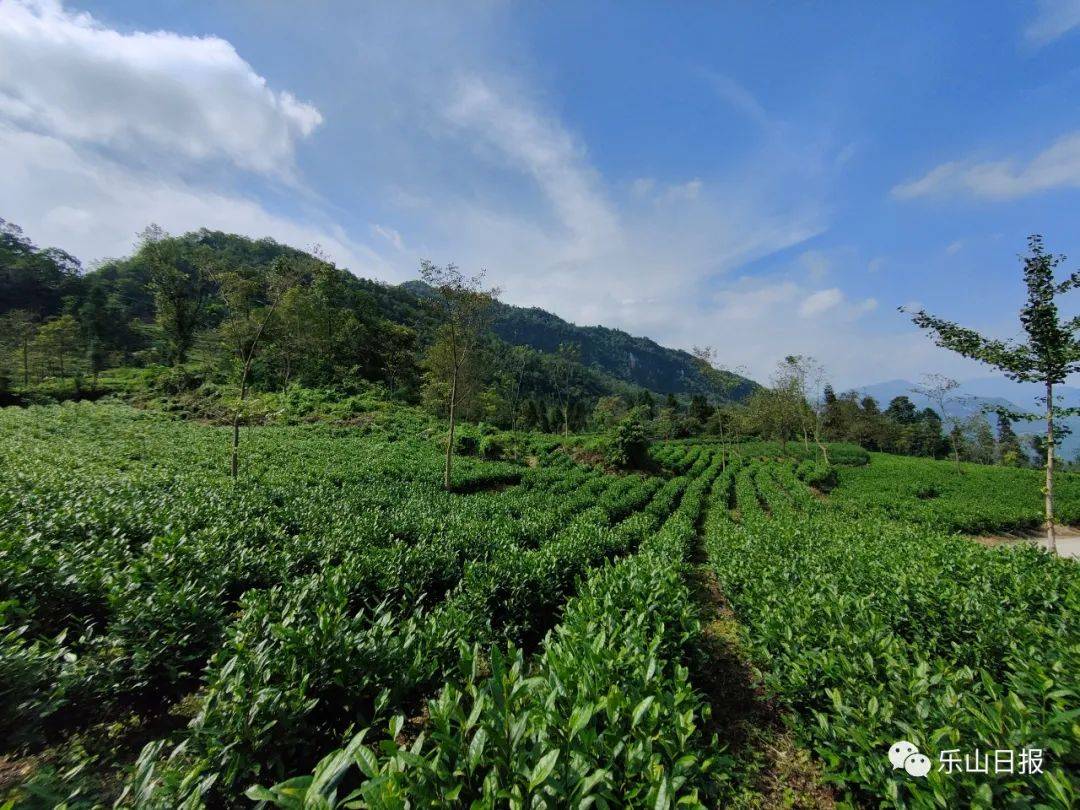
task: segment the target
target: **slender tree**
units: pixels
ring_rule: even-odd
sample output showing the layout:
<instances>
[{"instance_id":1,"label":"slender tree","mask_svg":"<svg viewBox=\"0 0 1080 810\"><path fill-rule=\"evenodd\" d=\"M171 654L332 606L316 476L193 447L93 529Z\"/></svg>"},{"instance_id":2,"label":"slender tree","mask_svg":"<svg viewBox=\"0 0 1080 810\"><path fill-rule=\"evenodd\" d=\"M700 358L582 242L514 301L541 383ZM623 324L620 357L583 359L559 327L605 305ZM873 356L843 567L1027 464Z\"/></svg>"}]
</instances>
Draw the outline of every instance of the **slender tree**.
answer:
<instances>
[{"instance_id":1,"label":"slender tree","mask_svg":"<svg viewBox=\"0 0 1080 810\"><path fill-rule=\"evenodd\" d=\"M922 383L914 388L914 392L921 395L937 406L936 411L940 416L949 440L957 472L961 472L958 436L959 432L959 419L950 409L950 405L957 401L957 397L954 393L959 386L959 382L944 375L938 374L924 374Z\"/></svg>"},{"instance_id":2,"label":"slender tree","mask_svg":"<svg viewBox=\"0 0 1080 810\"><path fill-rule=\"evenodd\" d=\"M1018 437L1013 428L1007 413L997 412L997 441L996 446L998 463L1007 466L1021 466L1025 460Z\"/></svg>"},{"instance_id":3,"label":"slender tree","mask_svg":"<svg viewBox=\"0 0 1080 810\"><path fill-rule=\"evenodd\" d=\"M55 359L58 364L59 375L62 381L65 377L65 360L77 345L79 336L79 328L78 323L73 316L66 314L46 322L39 330L35 339L35 343L43 358Z\"/></svg>"},{"instance_id":4,"label":"slender tree","mask_svg":"<svg viewBox=\"0 0 1080 810\"><path fill-rule=\"evenodd\" d=\"M726 471L726 461L729 454L728 438L724 423L724 416L719 410L719 405L728 400L740 381L735 372L721 364L718 352L713 346L694 346L692 352L702 383L701 387L708 403L710 395L717 398L717 422L722 451L721 466Z\"/></svg>"},{"instance_id":5,"label":"slender tree","mask_svg":"<svg viewBox=\"0 0 1080 810\"><path fill-rule=\"evenodd\" d=\"M517 429L521 415L526 380L534 369L534 352L526 346L512 346L506 351L500 353L497 386L505 405L511 431Z\"/></svg>"},{"instance_id":6,"label":"slender tree","mask_svg":"<svg viewBox=\"0 0 1080 810\"><path fill-rule=\"evenodd\" d=\"M151 225L140 234L141 244L140 251L147 261L150 269L150 286L153 292L156 319L168 342L169 359L176 366L184 363L194 342L196 333L202 323L210 293L210 274L205 250L184 251L180 242L155 225Z\"/></svg>"},{"instance_id":7,"label":"slender tree","mask_svg":"<svg viewBox=\"0 0 1080 810\"><path fill-rule=\"evenodd\" d=\"M463 384L467 366L479 351L482 338L488 325L492 307L500 291L496 288L484 289L484 270L474 276L466 276L453 264L440 267L427 260L422 260L420 271L421 278L434 291L429 301L443 324L443 342L445 349L441 354L445 361L431 366L430 371L440 377L439 382L447 387L448 426L443 483L445 490L451 489L452 462L457 410L469 393Z\"/></svg>"},{"instance_id":8,"label":"slender tree","mask_svg":"<svg viewBox=\"0 0 1080 810\"><path fill-rule=\"evenodd\" d=\"M235 480L238 475L238 454L241 420L249 387L252 364L268 326L277 308L288 292L301 284L303 279L301 271L288 258L280 257L272 265L265 290L256 278L234 269L218 269L213 272L222 296L229 306L231 315L222 330L240 362L239 396L233 415L230 454L230 475Z\"/></svg>"},{"instance_id":9,"label":"slender tree","mask_svg":"<svg viewBox=\"0 0 1080 810\"><path fill-rule=\"evenodd\" d=\"M569 435L570 408L576 377L576 371L581 359L580 347L576 344L565 342L560 344L553 358L553 373L552 378L560 404L563 426L563 435Z\"/></svg>"},{"instance_id":10,"label":"slender tree","mask_svg":"<svg viewBox=\"0 0 1080 810\"><path fill-rule=\"evenodd\" d=\"M911 315L916 325L931 332L938 345L1001 370L1010 380L1040 383L1046 392L1037 400L1043 405L1046 426L1044 502L1048 551L1056 552L1056 538L1054 512L1054 450L1060 436L1055 430L1055 417L1074 414L1076 409L1062 409L1055 405L1054 386L1063 384L1069 375L1080 370L1080 340L1076 337L1080 326L1080 316L1062 322L1057 305L1057 297L1080 287L1080 271L1074 272L1060 282L1055 279L1056 268L1064 261L1064 257L1047 253L1041 235L1031 235L1028 240L1028 254L1022 258L1024 280L1027 290L1027 299L1020 312L1020 321L1027 340L1022 343L992 339L921 310Z\"/></svg>"},{"instance_id":11,"label":"slender tree","mask_svg":"<svg viewBox=\"0 0 1080 810\"><path fill-rule=\"evenodd\" d=\"M10 341L19 351L21 358L23 385L29 386L29 360L30 348L36 336L38 328L37 319L32 312L22 309L8 311L0 320L0 327L6 340Z\"/></svg>"},{"instance_id":12,"label":"slender tree","mask_svg":"<svg viewBox=\"0 0 1080 810\"><path fill-rule=\"evenodd\" d=\"M801 359L794 356L787 356L778 365L771 379L772 384L764 401L766 405L765 412L769 430L781 440L782 448L786 453L787 441L802 432L804 446L808 448L807 423L808 406L805 395L805 380L799 363Z\"/></svg>"},{"instance_id":13,"label":"slender tree","mask_svg":"<svg viewBox=\"0 0 1080 810\"><path fill-rule=\"evenodd\" d=\"M825 369L814 357L800 355L790 355L785 357L778 373L779 377L788 381L788 386L793 393L791 406L796 410L803 436L804 447L808 447L810 437L821 451L824 463L829 463L828 449L822 438L827 413L828 403L826 392Z\"/></svg>"}]
</instances>

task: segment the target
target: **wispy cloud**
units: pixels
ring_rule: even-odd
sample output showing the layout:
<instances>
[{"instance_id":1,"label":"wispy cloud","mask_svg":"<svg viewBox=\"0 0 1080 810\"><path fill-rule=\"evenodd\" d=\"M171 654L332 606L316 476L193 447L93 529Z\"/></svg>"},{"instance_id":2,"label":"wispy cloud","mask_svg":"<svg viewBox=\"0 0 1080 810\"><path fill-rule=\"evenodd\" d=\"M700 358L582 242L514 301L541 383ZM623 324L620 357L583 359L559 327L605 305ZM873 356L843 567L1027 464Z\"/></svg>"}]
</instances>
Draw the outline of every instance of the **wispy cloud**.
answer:
<instances>
[{"instance_id":1,"label":"wispy cloud","mask_svg":"<svg viewBox=\"0 0 1080 810\"><path fill-rule=\"evenodd\" d=\"M1073 132L1064 136L1028 161L1007 160L983 162L967 161L954 161L941 164L918 179L895 186L890 192L895 199L907 200L925 196L957 194L992 200L1013 199L1060 187L1080 187L1080 132Z\"/></svg>"},{"instance_id":2,"label":"wispy cloud","mask_svg":"<svg viewBox=\"0 0 1080 810\"><path fill-rule=\"evenodd\" d=\"M404 250L404 243L401 234L395 229L390 227L377 224L372 224L371 228L373 233L381 237L391 244L396 250L400 251Z\"/></svg>"},{"instance_id":3,"label":"wispy cloud","mask_svg":"<svg viewBox=\"0 0 1080 810\"><path fill-rule=\"evenodd\" d=\"M491 147L514 168L524 171L531 177L548 200L566 231L574 236L582 248L615 238L619 229L617 216L599 187L598 179L585 160L584 149L557 121L534 110L520 101L511 101L480 76L470 75L459 79L445 111L448 119L466 130L470 136Z\"/></svg>"},{"instance_id":4,"label":"wispy cloud","mask_svg":"<svg viewBox=\"0 0 1080 810\"><path fill-rule=\"evenodd\" d=\"M770 126L770 118L764 107L752 93L743 85L732 77L711 71L704 71L705 78L715 93L734 108L759 125L765 127Z\"/></svg>"},{"instance_id":5,"label":"wispy cloud","mask_svg":"<svg viewBox=\"0 0 1080 810\"><path fill-rule=\"evenodd\" d=\"M1024 31L1024 37L1031 44L1041 46L1059 38L1080 25L1080 0L1038 0L1036 14Z\"/></svg>"},{"instance_id":6,"label":"wispy cloud","mask_svg":"<svg viewBox=\"0 0 1080 810\"><path fill-rule=\"evenodd\" d=\"M841 304L844 299L843 293L837 288L831 288L812 293L800 304L799 311L800 315L805 318L818 316Z\"/></svg>"}]
</instances>

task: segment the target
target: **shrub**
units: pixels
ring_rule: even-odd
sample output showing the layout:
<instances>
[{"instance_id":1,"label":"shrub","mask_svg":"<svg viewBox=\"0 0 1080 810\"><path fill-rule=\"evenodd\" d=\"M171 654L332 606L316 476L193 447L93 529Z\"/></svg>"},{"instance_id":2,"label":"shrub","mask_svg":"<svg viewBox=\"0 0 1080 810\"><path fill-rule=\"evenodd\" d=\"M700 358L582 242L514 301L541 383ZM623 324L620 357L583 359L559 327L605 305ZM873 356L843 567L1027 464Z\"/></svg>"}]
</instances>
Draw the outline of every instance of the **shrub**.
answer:
<instances>
[{"instance_id":1,"label":"shrub","mask_svg":"<svg viewBox=\"0 0 1080 810\"><path fill-rule=\"evenodd\" d=\"M828 491L836 487L838 481L836 469L831 465L824 462L807 459L800 463L796 469L796 476L810 486L821 491Z\"/></svg>"},{"instance_id":2,"label":"shrub","mask_svg":"<svg viewBox=\"0 0 1080 810\"><path fill-rule=\"evenodd\" d=\"M480 440L479 447L480 453L484 458L491 459L500 459L504 456L506 449L503 436L497 435L486 435Z\"/></svg>"},{"instance_id":3,"label":"shrub","mask_svg":"<svg viewBox=\"0 0 1080 810\"><path fill-rule=\"evenodd\" d=\"M466 456L472 456L477 455L480 445L480 440L476 435L466 432L460 432L455 436L454 445L454 452L459 455Z\"/></svg>"},{"instance_id":4,"label":"shrub","mask_svg":"<svg viewBox=\"0 0 1080 810\"><path fill-rule=\"evenodd\" d=\"M649 441L643 424L635 418L627 418L618 424L609 439L606 453L608 463L615 467L625 469L639 469L645 466L649 460Z\"/></svg>"}]
</instances>

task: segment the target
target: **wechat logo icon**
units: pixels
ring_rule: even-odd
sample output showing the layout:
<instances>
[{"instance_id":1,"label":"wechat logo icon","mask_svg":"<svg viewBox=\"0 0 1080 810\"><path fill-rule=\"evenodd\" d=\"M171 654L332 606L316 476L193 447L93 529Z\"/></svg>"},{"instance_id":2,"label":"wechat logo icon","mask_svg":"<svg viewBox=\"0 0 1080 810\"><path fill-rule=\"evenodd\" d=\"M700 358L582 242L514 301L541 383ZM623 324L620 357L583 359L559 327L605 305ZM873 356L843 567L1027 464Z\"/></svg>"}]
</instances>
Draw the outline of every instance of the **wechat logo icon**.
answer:
<instances>
[{"instance_id":1,"label":"wechat logo icon","mask_svg":"<svg viewBox=\"0 0 1080 810\"><path fill-rule=\"evenodd\" d=\"M888 756L894 770L902 768L910 775L916 777L925 777L931 769L931 762L928 757L920 753L915 745L907 741L897 741L889 749Z\"/></svg>"}]
</instances>

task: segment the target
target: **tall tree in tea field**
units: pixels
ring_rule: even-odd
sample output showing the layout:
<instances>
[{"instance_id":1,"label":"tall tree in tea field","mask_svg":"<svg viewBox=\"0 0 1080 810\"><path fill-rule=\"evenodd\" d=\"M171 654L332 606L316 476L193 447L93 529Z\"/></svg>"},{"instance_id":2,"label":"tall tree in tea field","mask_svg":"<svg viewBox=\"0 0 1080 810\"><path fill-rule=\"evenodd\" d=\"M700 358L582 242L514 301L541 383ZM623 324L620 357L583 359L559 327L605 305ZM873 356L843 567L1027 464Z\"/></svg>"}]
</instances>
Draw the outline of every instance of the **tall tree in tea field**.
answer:
<instances>
[{"instance_id":1,"label":"tall tree in tea field","mask_svg":"<svg viewBox=\"0 0 1080 810\"><path fill-rule=\"evenodd\" d=\"M933 403L945 429L956 467L960 471L960 458L958 438L960 422L958 418L950 409L951 404L957 402L958 398L954 392L959 388L959 381L940 374L928 374L923 376L922 383L912 390Z\"/></svg>"},{"instance_id":2,"label":"tall tree in tea field","mask_svg":"<svg viewBox=\"0 0 1080 810\"><path fill-rule=\"evenodd\" d=\"M559 403L563 425L563 436L568 435L569 431L570 412L577 376L576 372L581 360L581 352L578 343L564 342L559 344L558 348L552 359L552 381L555 388Z\"/></svg>"},{"instance_id":3,"label":"tall tree in tea field","mask_svg":"<svg viewBox=\"0 0 1080 810\"><path fill-rule=\"evenodd\" d=\"M146 259L150 272L150 286L153 293L156 320L166 338L168 359L175 365L184 364L205 316L205 309L211 294L211 274L206 250L185 250L179 241L171 237L159 226L151 225L140 234L141 243L140 252Z\"/></svg>"},{"instance_id":4,"label":"tall tree in tea field","mask_svg":"<svg viewBox=\"0 0 1080 810\"><path fill-rule=\"evenodd\" d=\"M14 309L0 317L0 337L16 348L21 357L22 377L24 387L29 385L29 361L30 347L37 333L38 325L36 316L30 311L23 309Z\"/></svg>"},{"instance_id":5,"label":"tall tree in tea field","mask_svg":"<svg viewBox=\"0 0 1080 810\"><path fill-rule=\"evenodd\" d=\"M444 389L449 423L446 446L443 485L448 491L451 487L453 450L458 408L472 392L470 369L481 349L482 340L490 320L492 306L500 291L496 288L484 289L484 271L474 276L466 276L453 264L440 267L425 259L421 263L420 274L422 279L433 291L428 303L435 311L441 322L441 330L436 342L429 352L428 373L431 382Z\"/></svg>"},{"instance_id":6,"label":"tall tree in tea field","mask_svg":"<svg viewBox=\"0 0 1080 810\"><path fill-rule=\"evenodd\" d=\"M265 282L253 274L234 268L213 270L213 276L219 287L221 296L229 306L230 315L221 328L222 336L238 360L240 373L239 396L233 415L230 455L230 474L233 479L237 479L240 424L249 387L252 364L268 326L278 307L288 294L303 283L305 275L293 260L283 256L276 259Z\"/></svg>"},{"instance_id":7,"label":"tall tree in tea field","mask_svg":"<svg viewBox=\"0 0 1080 810\"><path fill-rule=\"evenodd\" d=\"M74 352L79 340L79 329L78 322L70 315L66 314L46 322L38 332L34 342L44 361L56 361L60 378L64 379L66 372L65 360Z\"/></svg>"},{"instance_id":8,"label":"tall tree in tea field","mask_svg":"<svg viewBox=\"0 0 1080 810\"><path fill-rule=\"evenodd\" d=\"M997 368L1014 381L1041 383L1045 392L1038 400L1043 405L1046 424L1044 502L1048 551L1056 552L1054 512L1054 478L1055 446L1060 437L1055 431L1055 417L1074 414L1076 410L1055 407L1054 386L1063 384L1069 375L1080 370L1080 342L1077 338L1080 316L1062 322L1057 305L1057 297L1080 287L1080 271L1074 272L1060 282L1055 279L1056 268L1064 261L1064 256L1046 253L1041 235L1031 235L1028 240L1029 253L1022 260L1027 299L1020 312L1020 321L1027 338L1023 343L990 339L974 331L920 310L911 316L915 324L930 331L938 345Z\"/></svg>"},{"instance_id":9,"label":"tall tree in tea field","mask_svg":"<svg viewBox=\"0 0 1080 810\"><path fill-rule=\"evenodd\" d=\"M726 470L726 461L729 453L723 415L718 408L728 399L738 384L739 378L735 371L724 366L720 361L719 352L711 346L693 346L692 353L702 382L706 403L711 404L709 395L716 395L717 416L716 423L719 430L719 436L723 452L722 457L722 469ZM651 411L651 395L649 395L650 409Z\"/></svg>"},{"instance_id":10,"label":"tall tree in tea field","mask_svg":"<svg viewBox=\"0 0 1080 810\"><path fill-rule=\"evenodd\" d=\"M826 415L827 404L825 396L826 378L824 366L811 356L797 355L787 355L781 365L780 375L788 380L788 385L795 393L794 404L801 423L804 445L808 447L808 441L811 437L822 454L825 463L829 463L828 450L822 438ZM799 398L806 407L800 407Z\"/></svg>"}]
</instances>

